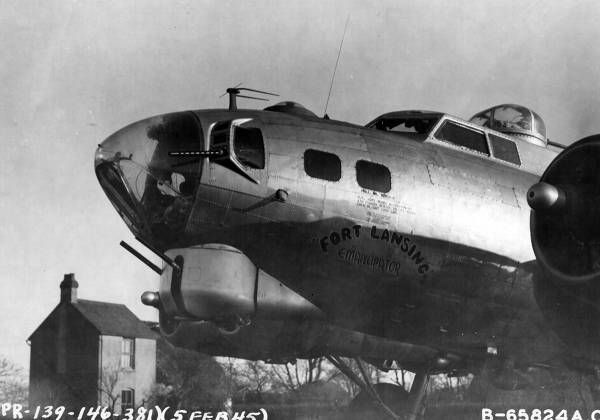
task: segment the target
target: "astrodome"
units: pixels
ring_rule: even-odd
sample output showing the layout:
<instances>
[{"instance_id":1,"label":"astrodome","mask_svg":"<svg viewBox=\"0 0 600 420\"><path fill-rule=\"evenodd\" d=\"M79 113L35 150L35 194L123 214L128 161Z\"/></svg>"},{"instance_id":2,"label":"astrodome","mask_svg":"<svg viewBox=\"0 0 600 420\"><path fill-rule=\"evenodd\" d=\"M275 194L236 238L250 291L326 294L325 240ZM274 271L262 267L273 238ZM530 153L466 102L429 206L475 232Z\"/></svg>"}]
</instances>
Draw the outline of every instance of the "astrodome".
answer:
<instances>
[{"instance_id":1,"label":"astrodome","mask_svg":"<svg viewBox=\"0 0 600 420\"><path fill-rule=\"evenodd\" d=\"M546 129L545 124L541 117L534 111L522 105L508 104L498 105L475 114L470 120L470 122L502 132L511 135L519 137L525 140L538 145L543 146L547 145Z\"/></svg>"}]
</instances>

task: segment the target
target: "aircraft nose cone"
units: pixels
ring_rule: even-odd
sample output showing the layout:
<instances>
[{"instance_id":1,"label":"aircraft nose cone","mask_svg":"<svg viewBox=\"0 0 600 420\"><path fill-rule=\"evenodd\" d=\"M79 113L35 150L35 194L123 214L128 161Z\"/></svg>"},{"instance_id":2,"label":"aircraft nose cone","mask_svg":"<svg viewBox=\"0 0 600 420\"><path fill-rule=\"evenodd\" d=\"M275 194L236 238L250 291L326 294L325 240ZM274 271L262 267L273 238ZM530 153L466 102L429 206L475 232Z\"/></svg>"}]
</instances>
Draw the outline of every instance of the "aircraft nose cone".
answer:
<instances>
[{"instance_id":1,"label":"aircraft nose cone","mask_svg":"<svg viewBox=\"0 0 600 420\"><path fill-rule=\"evenodd\" d=\"M563 207L565 199L565 195L562 190L550 184L543 182L535 184L527 191L527 200L530 207L535 211L544 211L558 209Z\"/></svg>"},{"instance_id":2,"label":"aircraft nose cone","mask_svg":"<svg viewBox=\"0 0 600 420\"><path fill-rule=\"evenodd\" d=\"M97 168L104 163L109 162L118 162L121 156L122 155L120 151L116 151L112 148L110 143L107 144L106 139L103 143L99 144L95 152L94 157L94 167Z\"/></svg>"},{"instance_id":3,"label":"aircraft nose cone","mask_svg":"<svg viewBox=\"0 0 600 420\"><path fill-rule=\"evenodd\" d=\"M103 153L103 148L101 144L98 144L98 146L95 152L94 157L94 167L95 167L102 163L102 162L106 160L107 156Z\"/></svg>"},{"instance_id":4,"label":"aircraft nose cone","mask_svg":"<svg viewBox=\"0 0 600 420\"><path fill-rule=\"evenodd\" d=\"M134 161L144 164L148 164L148 153L152 153L153 141L147 137L147 131L149 126L154 123L153 119L146 119L125 127L114 133L99 144L95 154L95 167L104 162L110 162L120 164L125 160Z\"/></svg>"},{"instance_id":5,"label":"aircraft nose cone","mask_svg":"<svg viewBox=\"0 0 600 420\"><path fill-rule=\"evenodd\" d=\"M152 117L131 124L119 130L104 140L95 152L95 171L102 188L128 226L135 234L160 247L178 239L183 235L188 217L192 209L193 197L197 188L203 159L186 156L186 152L201 150L204 139L201 125L194 113L186 111Z\"/></svg>"},{"instance_id":6,"label":"aircraft nose cone","mask_svg":"<svg viewBox=\"0 0 600 420\"><path fill-rule=\"evenodd\" d=\"M136 236L142 236L149 230L147 210L142 206L142 199L149 176L149 169L152 157L157 146L157 141L148 137L148 131L152 126L157 124L157 118L151 118L134 123L119 130L111 135L99 144L95 152L94 161L95 172L102 188L121 216Z\"/></svg>"}]
</instances>

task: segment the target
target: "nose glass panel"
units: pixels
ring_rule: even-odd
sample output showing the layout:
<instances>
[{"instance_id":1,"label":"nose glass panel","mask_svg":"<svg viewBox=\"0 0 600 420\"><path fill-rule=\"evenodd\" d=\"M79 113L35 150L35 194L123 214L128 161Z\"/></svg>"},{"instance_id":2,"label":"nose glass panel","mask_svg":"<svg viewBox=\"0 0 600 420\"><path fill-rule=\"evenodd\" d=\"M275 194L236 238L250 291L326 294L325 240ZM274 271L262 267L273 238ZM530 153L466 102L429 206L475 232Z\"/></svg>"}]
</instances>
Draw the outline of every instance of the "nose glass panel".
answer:
<instances>
[{"instance_id":1,"label":"nose glass panel","mask_svg":"<svg viewBox=\"0 0 600 420\"><path fill-rule=\"evenodd\" d=\"M202 150L203 136L201 127L193 114L187 112L165 115L144 120L122 129L105 140L100 146L96 154L96 172L106 193L122 215L136 215L137 230L150 234L159 240L168 241L183 231L190 210L200 171L201 160L196 157L169 156L169 152L192 151ZM125 190L130 199L124 198ZM110 170L106 170L106 165L110 166Z\"/></svg>"}]
</instances>

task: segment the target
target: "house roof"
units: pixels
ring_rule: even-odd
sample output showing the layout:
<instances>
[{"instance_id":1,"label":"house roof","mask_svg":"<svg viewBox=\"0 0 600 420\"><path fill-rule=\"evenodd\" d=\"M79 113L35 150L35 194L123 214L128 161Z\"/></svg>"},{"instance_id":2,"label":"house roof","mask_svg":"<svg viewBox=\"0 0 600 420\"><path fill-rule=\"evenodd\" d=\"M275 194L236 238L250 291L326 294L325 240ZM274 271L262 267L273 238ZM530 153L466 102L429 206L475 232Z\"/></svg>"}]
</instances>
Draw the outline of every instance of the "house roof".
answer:
<instances>
[{"instance_id":1,"label":"house roof","mask_svg":"<svg viewBox=\"0 0 600 420\"><path fill-rule=\"evenodd\" d=\"M160 335L150 329L147 324L142 321L124 305L112 303L79 299L72 304L85 318L93 324L100 334L105 335L153 339L158 339Z\"/></svg>"}]
</instances>

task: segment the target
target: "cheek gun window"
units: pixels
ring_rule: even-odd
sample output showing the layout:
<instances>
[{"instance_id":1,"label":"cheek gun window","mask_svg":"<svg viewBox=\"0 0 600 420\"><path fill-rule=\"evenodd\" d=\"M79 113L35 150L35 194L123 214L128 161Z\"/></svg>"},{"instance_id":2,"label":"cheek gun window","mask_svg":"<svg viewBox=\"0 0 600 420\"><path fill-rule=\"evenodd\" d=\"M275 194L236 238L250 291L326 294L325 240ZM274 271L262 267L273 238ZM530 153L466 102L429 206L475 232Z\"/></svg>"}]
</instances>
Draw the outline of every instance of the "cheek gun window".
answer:
<instances>
[{"instance_id":1,"label":"cheek gun window","mask_svg":"<svg viewBox=\"0 0 600 420\"><path fill-rule=\"evenodd\" d=\"M304 168L307 174L311 177L330 181L339 181L341 178L341 160L337 155L330 153L311 149L307 149L304 154Z\"/></svg>"},{"instance_id":2,"label":"cheek gun window","mask_svg":"<svg viewBox=\"0 0 600 420\"><path fill-rule=\"evenodd\" d=\"M258 169L264 169L265 165L265 153L262 135L260 129L251 127L239 127L235 127L234 138L234 154L241 163L251 168Z\"/></svg>"},{"instance_id":3,"label":"cheek gun window","mask_svg":"<svg viewBox=\"0 0 600 420\"><path fill-rule=\"evenodd\" d=\"M356 164L356 173L358 185L364 188L384 193L391 191L391 175L389 169L383 165L363 160L359 160Z\"/></svg>"}]
</instances>

